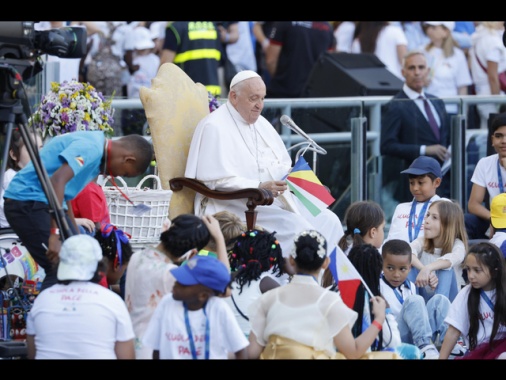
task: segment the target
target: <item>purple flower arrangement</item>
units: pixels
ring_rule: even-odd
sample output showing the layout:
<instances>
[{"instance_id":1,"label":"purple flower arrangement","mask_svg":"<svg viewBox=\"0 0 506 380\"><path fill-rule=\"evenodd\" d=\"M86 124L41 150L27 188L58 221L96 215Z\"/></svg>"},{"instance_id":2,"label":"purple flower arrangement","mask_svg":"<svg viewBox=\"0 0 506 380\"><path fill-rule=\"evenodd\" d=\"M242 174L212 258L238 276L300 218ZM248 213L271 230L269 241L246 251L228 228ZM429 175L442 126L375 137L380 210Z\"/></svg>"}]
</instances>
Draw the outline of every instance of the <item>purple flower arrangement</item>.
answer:
<instances>
[{"instance_id":1,"label":"purple flower arrangement","mask_svg":"<svg viewBox=\"0 0 506 380\"><path fill-rule=\"evenodd\" d=\"M113 115L112 100L105 100L101 92L98 92L91 84L75 81L65 81L61 83L56 82L52 82L50 91L42 97L41 101L37 109L28 121L29 125L33 125L41 131L43 140L47 135L54 136L76 131L87 131L100 130L104 131L107 136L113 136L113 130L112 125L114 122Z\"/></svg>"}]
</instances>

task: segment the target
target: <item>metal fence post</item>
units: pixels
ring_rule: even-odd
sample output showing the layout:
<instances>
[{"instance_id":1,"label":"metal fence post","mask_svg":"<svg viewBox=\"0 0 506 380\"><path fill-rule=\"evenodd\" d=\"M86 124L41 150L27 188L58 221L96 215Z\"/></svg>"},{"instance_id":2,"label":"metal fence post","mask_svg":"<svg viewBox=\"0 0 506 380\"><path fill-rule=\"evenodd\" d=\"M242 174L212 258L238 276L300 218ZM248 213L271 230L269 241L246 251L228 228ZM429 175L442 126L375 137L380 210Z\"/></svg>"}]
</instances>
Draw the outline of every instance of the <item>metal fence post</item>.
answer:
<instances>
[{"instance_id":1,"label":"metal fence post","mask_svg":"<svg viewBox=\"0 0 506 380\"><path fill-rule=\"evenodd\" d=\"M367 172L366 168L367 160L367 143L366 138L367 124L367 120L365 117L351 118L351 203L367 199Z\"/></svg>"}]
</instances>

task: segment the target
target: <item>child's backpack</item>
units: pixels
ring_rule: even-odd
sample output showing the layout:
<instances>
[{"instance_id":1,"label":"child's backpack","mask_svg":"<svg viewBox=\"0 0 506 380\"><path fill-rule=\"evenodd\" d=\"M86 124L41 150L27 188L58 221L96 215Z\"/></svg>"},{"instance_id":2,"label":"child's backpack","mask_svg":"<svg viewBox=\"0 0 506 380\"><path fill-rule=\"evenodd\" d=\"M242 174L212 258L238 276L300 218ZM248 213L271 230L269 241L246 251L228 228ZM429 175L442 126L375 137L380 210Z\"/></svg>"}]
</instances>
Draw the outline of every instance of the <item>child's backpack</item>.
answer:
<instances>
[{"instance_id":1,"label":"child's backpack","mask_svg":"<svg viewBox=\"0 0 506 380\"><path fill-rule=\"evenodd\" d=\"M107 22L109 30L109 33L107 37L101 37L99 52L94 55L92 60L88 66L87 75L87 81L106 97L115 95L115 97L122 96L122 75L124 68L121 63L121 58L113 54L111 46L114 44L112 37L116 28L111 22Z\"/></svg>"}]
</instances>

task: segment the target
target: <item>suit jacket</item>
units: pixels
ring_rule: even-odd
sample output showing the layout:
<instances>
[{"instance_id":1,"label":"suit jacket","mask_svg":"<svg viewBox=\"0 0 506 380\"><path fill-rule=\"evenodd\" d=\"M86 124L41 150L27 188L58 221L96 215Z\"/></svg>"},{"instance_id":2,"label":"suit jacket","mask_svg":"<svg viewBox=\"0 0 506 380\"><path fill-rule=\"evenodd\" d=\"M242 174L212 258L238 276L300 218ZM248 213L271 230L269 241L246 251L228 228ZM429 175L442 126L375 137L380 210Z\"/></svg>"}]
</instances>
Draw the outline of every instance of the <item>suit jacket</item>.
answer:
<instances>
[{"instance_id":1,"label":"suit jacket","mask_svg":"<svg viewBox=\"0 0 506 380\"><path fill-rule=\"evenodd\" d=\"M420 146L440 144L446 147L450 146L450 117L446 111L444 101L426 92L425 95L434 106L441 120L440 131L440 140L438 141L425 116L413 100L409 99L405 92L401 90L383 107L380 140L380 151L383 156L383 180L384 184L394 180L399 182L394 195L399 202L406 202L412 200L412 196L409 190L408 178L399 175L401 171L407 169L420 154ZM449 175L444 177L443 183L438 190L439 196L450 197L450 182ZM441 165L442 161L434 156Z\"/></svg>"},{"instance_id":2,"label":"suit jacket","mask_svg":"<svg viewBox=\"0 0 506 380\"><path fill-rule=\"evenodd\" d=\"M444 102L440 99L430 94L424 94L434 106L438 114L441 121L440 130L440 141L438 141L431 128L428 121L413 100L409 99L405 92L401 90L383 108L381 128L381 140L380 150L382 155L398 157L407 161L406 169L417 156L418 158L421 145L429 145L440 144L446 147L450 146L450 118L446 111Z\"/></svg>"}]
</instances>

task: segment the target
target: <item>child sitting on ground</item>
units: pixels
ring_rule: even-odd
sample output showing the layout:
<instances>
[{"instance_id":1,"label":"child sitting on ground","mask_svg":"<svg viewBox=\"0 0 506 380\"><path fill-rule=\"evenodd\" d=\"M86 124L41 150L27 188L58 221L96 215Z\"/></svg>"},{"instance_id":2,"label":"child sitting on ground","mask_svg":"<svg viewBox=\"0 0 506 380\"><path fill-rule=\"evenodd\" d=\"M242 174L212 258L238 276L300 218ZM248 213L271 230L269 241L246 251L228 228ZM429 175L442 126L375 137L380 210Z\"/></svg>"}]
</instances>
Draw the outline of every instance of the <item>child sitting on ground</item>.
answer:
<instances>
[{"instance_id":1,"label":"child sitting on ground","mask_svg":"<svg viewBox=\"0 0 506 380\"><path fill-rule=\"evenodd\" d=\"M440 359L446 359L451 355L450 351L461 335L469 349L462 359L506 359L506 272L504 256L496 246L488 242L471 245L465 259L465 265L470 283L461 290L451 305L445 321L449 326L446 334L446 338L441 348Z\"/></svg>"},{"instance_id":2,"label":"child sitting on ground","mask_svg":"<svg viewBox=\"0 0 506 380\"><path fill-rule=\"evenodd\" d=\"M362 244L353 247L349 253L348 258L362 278L372 294L371 295L362 283L357 289L355 302L353 308L358 314L358 318L353 327L352 331L354 336L358 337L362 332L370 323L373 318L369 305L370 296L382 296L380 288L380 280L382 269L382 258L377 248L370 244ZM404 359L421 359L421 353L416 346L402 345L400 334L395 317L387 307L386 313L386 317L381 331L369 351L373 352L382 351L393 351L399 353ZM405 355L401 355L402 351Z\"/></svg>"},{"instance_id":3,"label":"child sitting on ground","mask_svg":"<svg viewBox=\"0 0 506 380\"><path fill-rule=\"evenodd\" d=\"M338 244L342 251L347 255L353 247L365 244L370 244L379 250L384 241L385 216L384 212L380 205L373 201L356 201L347 208L345 215L345 222L347 229L346 233L342 236ZM323 274L322 282L322 286L327 287L331 286L331 290L336 290L337 286L328 267Z\"/></svg>"},{"instance_id":4,"label":"child sitting on ground","mask_svg":"<svg viewBox=\"0 0 506 380\"><path fill-rule=\"evenodd\" d=\"M357 201L351 204L346 211L345 216L345 223L347 230L345 234L340 240L338 245L347 256L353 246L363 244L370 244L379 249L383 243L384 238L385 216L384 211L377 202L365 200L367 201Z\"/></svg>"},{"instance_id":5,"label":"child sitting on ground","mask_svg":"<svg viewBox=\"0 0 506 380\"><path fill-rule=\"evenodd\" d=\"M409 168L401 172L403 174L408 174L410 191L413 196L413 201L398 204L392 217L388 235L385 242L392 239L401 239L409 243L418 237L423 236L424 232L423 222L428 210L428 206L433 202L440 199L445 199L435 193L440 186L442 181L442 176L441 167L437 160L428 156L420 156L413 161Z\"/></svg>"},{"instance_id":6,"label":"child sitting on ground","mask_svg":"<svg viewBox=\"0 0 506 380\"><path fill-rule=\"evenodd\" d=\"M417 294L415 284L408 279L408 275L411 269L412 256L410 244L400 239L392 239L384 244L382 248L382 273L380 281L380 289L381 293L388 303L391 312L396 318L402 342L411 343L420 348L424 359L437 359L439 354L434 343L437 339L444 340L447 326L443 323L450 306L450 302L446 296L439 294L434 295L426 304L422 296ZM430 287L435 288L439 279L432 273L430 277ZM455 346L455 354L462 352L463 348Z\"/></svg>"},{"instance_id":7,"label":"child sitting on ground","mask_svg":"<svg viewBox=\"0 0 506 380\"><path fill-rule=\"evenodd\" d=\"M250 345L248 349L250 359L341 359L345 358L356 359L363 356L376 339L385 319L385 300L379 296L371 297L371 306L374 316L372 323L359 337L355 338L352 333L351 328L357 319L357 313L346 306L340 296L321 287L317 279L322 270L329 265L330 260L327 254L327 242L321 234L313 230L308 230L300 233L295 240L295 246L289 257L290 263L296 272L290 283L270 290L260 296L249 308L248 313L252 329L249 335Z\"/></svg>"},{"instance_id":8,"label":"child sitting on ground","mask_svg":"<svg viewBox=\"0 0 506 380\"><path fill-rule=\"evenodd\" d=\"M451 201L438 200L430 204L424 223L424 236L420 236L409 244L413 254L412 263L413 269L409 275L410 280L415 282L419 293L427 302L433 294L444 294L451 302L465 283L462 268L462 263L468 246L463 212L459 204ZM438 284L435 290L429 286L430 275L433 270L438 278Z\"/></svg>"},{"instance_id":9,"label":"child sitting on ground","mask_svg":"<svg viewBox=\"0 0 506 380\"><path fill-rule=\"evenodd\" d=\"M229 269L214 257L197 255L188 261L187 265L181 266L170 271L176 280L171 294L165 295L158 305L148 325L143 338L143 344L153 349L153 359L228 359L228 353L234 353L235 359L247 359L247 352L248 342L230 308L223 299L217 296L224 293L231 281Z\"/></svg>"},{"instance_id":10,"label":"child sitting on ground","mask_svg":"<svg viewBox=\"0 0 506 380\"><path fill-rule=\"evenodd\" d=\"M112 224L105 224L98 228L97 227L94 237L99 243L103 253L105 269L101 281L98 283L109 288L117 293L121 295L119 284L120 279L125 272L128 264L133 253L132 247L130 243L129 236Z\"/></svg>"},{"instance_id":11,"label":"child sitting on ground","mask_svg":"<svg viewBox=\"0 0 506 380\"><path fill-rule=\"evenodd\" d=\"M232 309L245 335L248 336L251 329L247 312L250 304L256 301L259 296L269 290L282 285L275 279L280 277L284 272L284 260L280 245L276 238L275 233L270 233L260 230L252 230L241 233L229 254L230 265L233 275L233 280L231 285L232 291L231 297L227 297L226 301Z\"/></svg>"},{"instance_id":12,"label":"child sitting on ground","mask_svg":"<svg viewBox=\"0 0 506 380\"><path fill-rule=\"evenodd\" d=\"M148 246L142 250L134 253L130 261L126 276L125 293L125 299L133 324L136 337L136 359L152 359L152 351L142 345L142 337L149 321L156 307L163 296L171 292L175 280L170 271L180 265L188 257L194 254L207 245L212 235L218 241L223 238L218 222L214 217L205 215L201 218L192 214L181 214L173 219L169 228L160 234L160 243L155 246ZM225 251L224 255L228 265L228 259ZM222 242L224 251L226 245Z\"/></svg>"}]
</instances>

